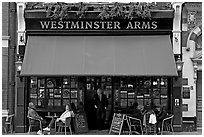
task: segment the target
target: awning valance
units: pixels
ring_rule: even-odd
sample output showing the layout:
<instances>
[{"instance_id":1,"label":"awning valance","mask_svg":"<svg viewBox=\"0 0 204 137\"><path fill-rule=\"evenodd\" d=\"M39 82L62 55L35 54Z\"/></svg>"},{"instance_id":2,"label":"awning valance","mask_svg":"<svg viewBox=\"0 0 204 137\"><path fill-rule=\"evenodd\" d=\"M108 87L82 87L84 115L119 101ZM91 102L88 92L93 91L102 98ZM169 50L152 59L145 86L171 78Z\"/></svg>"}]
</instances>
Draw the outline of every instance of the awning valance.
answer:
<instances>
[{"instance_id":1,"label":"awning valance","mask_svg":"<svg viewBox=\"0 0 204 137\"><path fill-rule=\"evenodd\" d=\"M170 41L170 37L168 35L160 36L29 36L26 48L21 74L23 76L28 76L33 75L37 76L44 75L60 76L65 75L115 75L113 76L122 75L145 76L177 76L176 64L175 63L172 48Z\"/></svg>"}]
</instances>

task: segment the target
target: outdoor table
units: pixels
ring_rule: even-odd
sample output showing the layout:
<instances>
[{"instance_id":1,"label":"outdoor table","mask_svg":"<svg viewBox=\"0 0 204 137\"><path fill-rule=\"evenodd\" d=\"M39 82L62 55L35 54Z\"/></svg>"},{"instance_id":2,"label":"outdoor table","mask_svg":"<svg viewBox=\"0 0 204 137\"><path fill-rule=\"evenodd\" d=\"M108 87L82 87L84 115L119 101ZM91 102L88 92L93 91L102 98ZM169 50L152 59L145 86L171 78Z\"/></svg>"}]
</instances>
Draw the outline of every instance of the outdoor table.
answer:
<instances>
[{"instance_id":1,"label":"outdoor table","mask_svg":"<svg viewBox=\"0 0 204 137\"><path fill-rule=\"evenodd\" d=\"M53 116L49 115L51 116L44 116L47 118L52 118L50 119L54 118L58 118L60 116Z\"/></svg>"}]
</instances>

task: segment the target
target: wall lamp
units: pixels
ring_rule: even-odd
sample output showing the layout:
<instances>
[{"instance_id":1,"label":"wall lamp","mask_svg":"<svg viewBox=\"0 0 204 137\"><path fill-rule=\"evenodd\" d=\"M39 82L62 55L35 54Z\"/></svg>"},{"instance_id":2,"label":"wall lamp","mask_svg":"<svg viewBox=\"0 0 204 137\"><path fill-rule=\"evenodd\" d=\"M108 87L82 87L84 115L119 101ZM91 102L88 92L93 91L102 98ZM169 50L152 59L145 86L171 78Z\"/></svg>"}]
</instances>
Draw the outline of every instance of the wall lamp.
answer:
<instances>
[{"instance_id":1,"label":"wall lamp","mask_svg":"<svg viewBox=\"0 0 204 137\"><path fill-rule=\"evenodd\" d=\"M22 67L22 61L20 56L19 55L18 59L15 64L16 64L16 70L18 75L20 75L20 74Z\"/></svg>"},{"instance_id":2,"label":"wall lamp","mask_svg":"<svg viewBox=\"0 0 204 137\"><path fill-rule=\"evenodd\" d=\"M194 73L194 77L192 78L197 79L197 76L198 64L199 63L195 62L193 64Z\"/></svg>"},{"instance_id":3,"label":"wall lamp","mask_svg":"<svg viewBox=\"0 0 204 137\"><path fill-rule=\"evenodd\" d=\"M180 57L179 56L176 62L176 65L177 71L182 71L183 67L183 63L185 62L181 61Z\"/></svg>"}]
</instances>

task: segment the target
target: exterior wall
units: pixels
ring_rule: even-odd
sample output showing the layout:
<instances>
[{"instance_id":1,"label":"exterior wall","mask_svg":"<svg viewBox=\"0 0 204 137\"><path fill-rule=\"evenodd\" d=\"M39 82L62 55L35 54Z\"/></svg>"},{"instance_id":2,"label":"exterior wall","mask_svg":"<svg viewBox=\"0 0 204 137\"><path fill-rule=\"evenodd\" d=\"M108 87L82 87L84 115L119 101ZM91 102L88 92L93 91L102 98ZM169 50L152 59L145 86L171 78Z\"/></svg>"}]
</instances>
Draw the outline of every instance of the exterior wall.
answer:
<instances>
[{"instance_id":1,"label":"exterior wall","mask_svg":"<svg viewBox=\"0 0 204 137\"><path fill-rule=\"evenodd\" d=\"M2 2L2 36L8 36L8 29L9 23L8 25L9 17L9 12L8 14L9 10L9 3L7 2Z\"/></svg>"},{"instance_id":2,"label":"exterior wall","mask_svg":"<svg viewBox=\"0 0 204 137\"><path fill-rule=\"evenodd\" d=\"M3 2L2 5L2 115L3 115L7 113L8 105L8 54L9 38L8 34L9 18L9 3L5 2Z\"/></svg>"},{"instance_id":3,"label":"exterior wall","mask_svg":"<svg viewBox=\"0 0 204 137\"><path fill-rule=\"evenodd\" d=\"M183 55L184 66L183 67L183 78L188 78L188 85L182 87L190 87L190 99L183 99L183 104L188 104L188 111L184 111L183 113L183 117L195 117L196 115L196 83L194 77L194 72L193 63L191 59L192 58L194 53L195 47L191 47L190 50L188 50L189 46L192 46L193 44L194 43L189 43L189 38L192 32L199 23L202 23L197 19L200 18L199 13L202 12L202 7L201 9L197 8L197 16L195 15L196 20L194 27L189 21L189 15L191 10L191 8L188 8L184 7L183 14L183 18L182 29L184 36L183 35L185 41L183 41L182 49ZM192 9L192 10L196 10L194 9ZM201 11L198 11L199 10Z\"/></svg>"},{"instance_id":4,"label":"exterior wall","mask_svg":"<svg viewBox=\"0 0 204 137\"><path fill-rule=\"evenodd\" d=\"M194 125L196 126L196 116L197 118L196 111L197 113L196 104L196 99L197 101L196 94L197 91L196 86L196 80L197 78L195 74L194 67L192 59L194 57L195 53L195 47L196 43L195 42L195 38L193 39L192 35L197 35L196 37L202 34L201 26L202 22L202 3L195 2L193 3L185 3L184 6L182 13L182 48L184 65L183 66L183 79L185 79L189 82L183 85L183 89L187 87L190 91L190 97L182 99L183 103L183 109L182 116L184 121L183 121L185 124L185 120L194 121ZM197 69L202 71L202 64L199 64Z\"/></svg>"}]
</instances>

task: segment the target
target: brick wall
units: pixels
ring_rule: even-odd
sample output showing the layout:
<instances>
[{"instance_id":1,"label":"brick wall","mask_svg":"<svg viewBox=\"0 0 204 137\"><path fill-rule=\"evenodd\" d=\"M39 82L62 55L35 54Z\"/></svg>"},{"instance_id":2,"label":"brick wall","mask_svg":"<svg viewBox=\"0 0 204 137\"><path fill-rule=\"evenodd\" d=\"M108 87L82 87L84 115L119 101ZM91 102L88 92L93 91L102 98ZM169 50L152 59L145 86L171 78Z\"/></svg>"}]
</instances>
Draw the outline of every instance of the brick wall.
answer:
<instances>
[{"instance_id":1,"label":"brick wall","mask_svg":"<svg viewBox=\"0 0 204 137\"><path fill-rule=\"evenodd\" d=\"M9 9L9 3L7 2L2 2L2 46L1 44L2 48L2 110L8 109L8 48L9 42L8 38L5 39L6 36L7 38L9 33L8 31L9 29L8 30L9 24L9 15L8 17Z\"/></svg>"},{"instance_id":2,"label":"brick wall","mask_svg":"<svg viewBox=\"0 0 204 137\"><path fill-rule=\"evenodd\" d=\"M8 22L9 18L8 17L9 7L9 3L7 2L2 2L2 36L8 36L8 24L9 26Z\"/></svg>"},{"instance_id":3,"label":"brick wall","mask_svg":"<svg viewBox=\"0 0 204 137\"><path fill-rule=\"evenodd\" d=\"M8 97L8 91L7 93L8 89L8 48L6 47L2 47L2 107L3 111L5 109L7 109Z\"/></svg>"}]
</instances>

